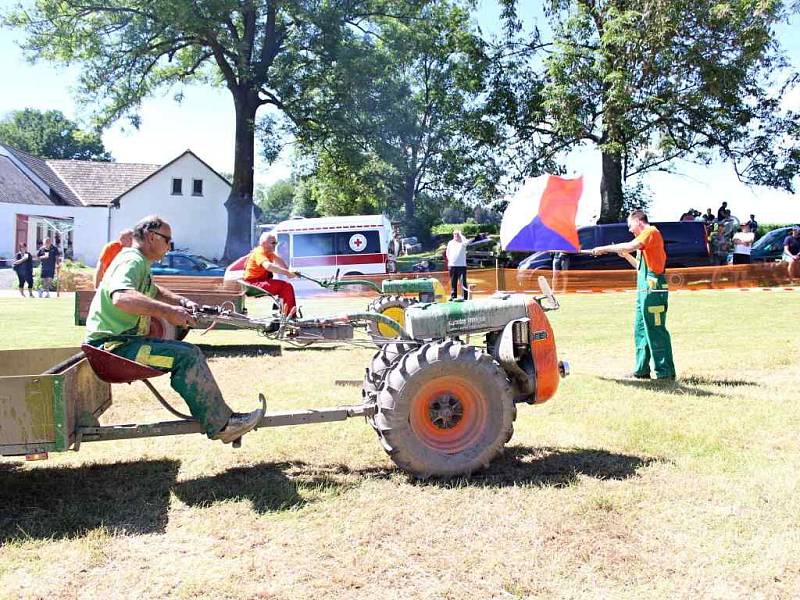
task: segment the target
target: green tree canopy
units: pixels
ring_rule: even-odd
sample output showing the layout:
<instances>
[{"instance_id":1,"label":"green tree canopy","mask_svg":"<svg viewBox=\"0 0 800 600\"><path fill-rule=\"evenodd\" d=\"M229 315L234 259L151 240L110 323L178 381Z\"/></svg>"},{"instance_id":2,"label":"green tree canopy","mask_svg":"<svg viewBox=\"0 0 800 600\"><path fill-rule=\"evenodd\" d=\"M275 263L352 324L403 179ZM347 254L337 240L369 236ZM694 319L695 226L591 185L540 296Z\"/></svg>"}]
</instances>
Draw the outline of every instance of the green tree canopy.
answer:
<instances>
[{"instance_id":1,"label":"green tree canopy","mask_svg":"<svg viewBox=\"0 0 800 600\"><path fill-rule=\"evenodd\" d=\"M487 110L490 61L481 38L471 27L469 11L463 5L442 1L425 5L419 21L379 20L372 51L352 58L356 69L349 74L347 81L334 83L356 90L346 112L329 115L324 136L298 137L313 157L311 190L317 195L317 210L324 214L383 211L401 218L410 231L421 233L429 219L438 219L438 208L451 201L486 202L494 196L503 169L498 160L503 139L498 133L495 115Z\"/></svg>"},{"instance_id":2,"label":"green tree canopy","mask_svg":"<svg viewBox=\"0 0 800 600\"><path fill-rule=\"evenodd\" d=\"M259 220L263 223L277 223L287 219L291 216L294 204L295 190L295 184L290 180L280 180L267 187L256 185L256 203L261 209L262 213Z\"/></svg>"},{"instance_id":3,"label":"green tree canopy","mask_svg":"<svg viewBox=\"0 0 800 600\"><path fill-rule=\"evenodd\" d=\"M673 0L666 2L631 3L626 0L549 0L544 7L552 32L552 40L524 39L512 25L515 49L527 58L528 83L515 90L515 117L521 138L547 139L546 152L564 152L583 144L595 145L602 153L601 222L617 221L623 208L625 180L652 170L672 171L678 158L706 164L719 158L732 164L740 181L794 190L794 181L800 169L800 121L797 114L780 110L780 102L792 77L775 38L774 28L787 15L780 0ZM525 110L531 97L542 100L531 110ZM509 15L513 15L514 0L508 0Z\"/></svg>"},{"instance_id":4,"label":"green tree canopy","mask_svg":"<svg viewBox=\"0 0 800 600\"><path fill-rule=\"evenodd\" d=\"M36 0L31 11L20 7L6 16L6 23L24 29L27 35L24 45L32 57L63 63L77 63L81 66L80 97L95 108L99 123L104 125L127 114L136 122L136 111L142 100L161 87L190 82L224 86L231 92L235 111L235 152L232 190L227 201L228 227L225 258L240 256L249 249L250 222L253 206L253 176L258 109L269 105L274 114L291 122L295 130L310 137L324 131L329 115L346 109L351 88L344 84L353 68L351 59L371 50L376 20L415 18L422 0L178 0ZM262 131L278 135L269 118L261 126ZM275 157L275 143L268 144L268 156Z\"/></svg>"},{"instance_id":5,"label":"green tree canopy","mask_svg":"<svg viewBox=\"0 0 800 600\"><path fill-rule=\"evenodd\" d=\"M56 110L42 111L30 108L11 112L0 122L0 142L7 144L41 158L113 161L112 157L105 149L99 133L81 130L76 123L66 118L61 112Z\"/></svg>"}]
</instances>

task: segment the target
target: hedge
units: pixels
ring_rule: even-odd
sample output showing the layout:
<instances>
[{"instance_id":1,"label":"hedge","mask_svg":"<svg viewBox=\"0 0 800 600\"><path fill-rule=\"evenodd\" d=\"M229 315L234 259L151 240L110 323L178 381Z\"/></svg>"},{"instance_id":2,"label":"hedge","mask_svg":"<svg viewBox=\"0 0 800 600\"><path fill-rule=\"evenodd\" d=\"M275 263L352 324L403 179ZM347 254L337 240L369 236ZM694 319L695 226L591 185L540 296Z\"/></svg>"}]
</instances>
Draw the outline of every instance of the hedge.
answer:
<instances>
[{"instance_id":1,"label":"hedge","mask_svg":"<svg viewBox=\"0 0 800 600\"><path fill-rule=\"evenodd\" d=\"M462 223L458 224L442 224L436 225L431 228L431 236L450 235L457 230L461 231L466 237L474 237L480 233L495 234L499 234L499 224L495 223L487 223L483 224L473 223Z\"/></svg>"}]
</instances>

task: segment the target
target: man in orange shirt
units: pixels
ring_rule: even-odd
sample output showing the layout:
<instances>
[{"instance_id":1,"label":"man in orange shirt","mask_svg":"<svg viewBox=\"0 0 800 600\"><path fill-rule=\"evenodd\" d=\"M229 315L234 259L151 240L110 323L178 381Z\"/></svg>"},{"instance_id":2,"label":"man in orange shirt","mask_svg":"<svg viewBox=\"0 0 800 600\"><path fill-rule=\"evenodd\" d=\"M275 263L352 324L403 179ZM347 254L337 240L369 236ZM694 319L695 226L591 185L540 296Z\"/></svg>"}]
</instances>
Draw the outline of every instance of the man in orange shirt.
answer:
<instances>
[{"instance_id":1,"label":"man in orange shirt","mask_svg":"<svg viewBox=\"0 0 800 600\"><path fill-rule=\"evenodd\" d=\"M133 229L125 229L119 232L118 240L107 243L103 248L97 263L94 278L94 288L98 289L104 274L114 259L124 247L131 247L133 238Z\"/></svg>"},{"instance_id":2,"label":"man in orange shirt","mask_svg":"<svg viewBox=\"0 0 800 600\"><path fill-rule=\"evenodd\" d=\"M637 269L637 300L634 331L636 351L636 365L632 377L639 379L650 379L650 360L652 356L657 380L674 380L676 376L669 333L666 328L666 319L668 304L668 291L665 276L666 255L663 238L658 229L650 225L646 214L642 211L634 211L628 218L629 231L636 237L630 242L600 246L592 249L592 254L618 253ZM632 251L639 251L638 259L634 259L631 255Z\"/></svg>"},{"instance_id":3,"label":"man in orange shirt","mask_svg":"<svg viewBox=\"0 0 800 600\"><path fill-rule=\"evenodd\" d=\"M282 274L290 278L298 277L298 273L289 270L287 264L275 251L277 243L277 236L271 232L266 232L261 234L258 245L250 253L247 260L243 279L246 283L260 288L281 299L283 303L282 309L285 315L294 316L296 312L296 303L294 289L290 282L274 279L274 273Z\"/></svg>"}]
</instances>

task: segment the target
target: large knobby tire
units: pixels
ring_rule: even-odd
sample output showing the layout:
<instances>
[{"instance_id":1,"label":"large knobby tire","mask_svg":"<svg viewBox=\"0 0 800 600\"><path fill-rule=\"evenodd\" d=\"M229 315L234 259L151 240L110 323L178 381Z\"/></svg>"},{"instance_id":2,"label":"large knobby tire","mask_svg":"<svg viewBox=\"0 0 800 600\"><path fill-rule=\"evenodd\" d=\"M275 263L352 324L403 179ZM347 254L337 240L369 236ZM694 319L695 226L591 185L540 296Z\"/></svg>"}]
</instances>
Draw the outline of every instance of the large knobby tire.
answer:
<instances>
[{"instance_id":1,"label":"large knobby tire","mask_svg":"<svg viewBox=\"0 0 800 600\"><path fill-rule=\"evenodd\" d=\"M450 340L426 344L417 350L406 353L391 367L377 396L378 412L373 419L384 447L398 467L418 477L465 475L488 466L492 460L502 452L504 444L511 438L516 411L511 384L501 366L481 349Z\"/></svg>"},{"instance_id":2,"label":"large knobby tire","mask_svg":"<svg viewBox=\"0 0 800 600\"><path fill-rule=\"evenodd\" d=\"M367 311L382 314L396 321L401 327L405 327L405 312L408 307L418 302L416 299L397 295L381 295L370 303L367 308ZM388 324L380 323L370 322L369 327L370 336L384 338L394 338L398 337L398 332Z\"/></svg>"},{"instance_id":3,"label":"large knobby tire","mask_svg":"<svg viewBox=\"0 0 800 600\"><path fill-rule=\"evenodd\" d=\"M370 363L366 370L364 381L362 388L362 396L365 403L370 403L376 396L391 367L406 353L418 347L418 345L413 343L389 343L384 345L374 354Z\"/></svg>"}]
</instances>

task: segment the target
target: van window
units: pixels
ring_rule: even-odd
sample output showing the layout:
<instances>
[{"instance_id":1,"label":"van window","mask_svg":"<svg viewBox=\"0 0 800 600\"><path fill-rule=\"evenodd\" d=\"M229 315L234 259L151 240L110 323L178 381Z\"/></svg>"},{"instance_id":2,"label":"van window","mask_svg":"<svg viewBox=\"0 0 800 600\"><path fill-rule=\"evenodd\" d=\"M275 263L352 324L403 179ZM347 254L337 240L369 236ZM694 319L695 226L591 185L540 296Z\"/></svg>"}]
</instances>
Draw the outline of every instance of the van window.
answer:
<instances>
[{"instance_id":1,"label":"van window","mask_svg":"<svg viewBox=\"0 0 800 600\"><path fill-rule=\"evenodd\" d=\"M379 232L374 230L369 230L365 231L336 232L336 254L343 255L381 253L381 248Z\"/></svg>"},{"instance_id":2,"label":"van window","mask_svg":"<svg viewBox=\"0 0 800 600\"><path fill-rule=\"evenodd\" d=\"M334 254L334 233L311 233L307 234L295 233L293 243L294 243L293 252L294 257L328 256Z\"/></svg>"},{"instance_id":3,"label":"van window","mask_svg":"<svg viewBox=\"0 0 800 600\"><path fill-rule=\"evenodd\" d=\"M288 264L290 260L289 238L289 234L285 233L280 233L277 237L276 253Z\"/></svg>"}]
</instances>

